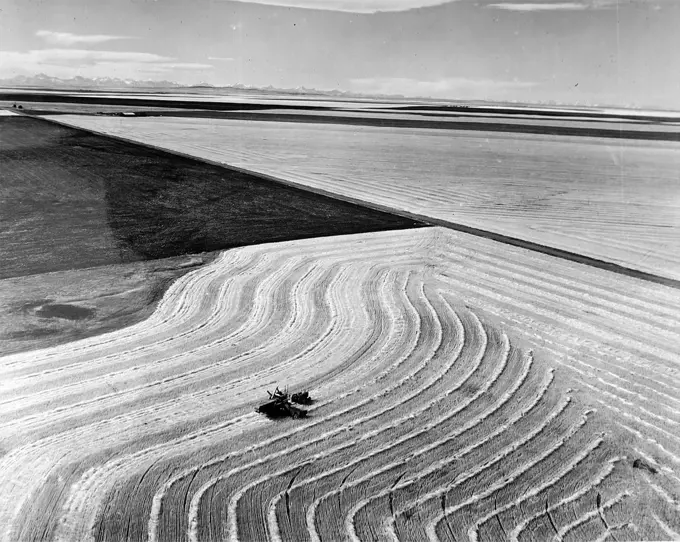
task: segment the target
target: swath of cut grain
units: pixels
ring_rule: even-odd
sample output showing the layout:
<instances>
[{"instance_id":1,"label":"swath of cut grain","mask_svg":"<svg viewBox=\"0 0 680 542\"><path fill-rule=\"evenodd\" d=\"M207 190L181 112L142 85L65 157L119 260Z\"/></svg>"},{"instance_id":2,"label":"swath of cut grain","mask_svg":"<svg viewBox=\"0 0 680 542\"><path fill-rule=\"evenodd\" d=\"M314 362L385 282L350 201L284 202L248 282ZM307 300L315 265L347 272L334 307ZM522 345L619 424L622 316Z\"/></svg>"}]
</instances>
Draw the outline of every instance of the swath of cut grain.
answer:
<instances>
[{"instance_id":1,"label":"swath of cut grain","mask_svg":"<svg viewBox=\"0 0 680 542\"><path fill-rule=\"evenodd\" d=\"M444 458L428 461L422 458L412 469L416 469L417 477L406 473L387 489L369 498L360 500L352 509L349 519L351 529L369 526L373 533L380 533L381 515L375 513L374 507L380 507L379 499L385 505L385 501L389 500L390 510L394 509L394 496L397 490L426 477L434 477L437 473L472 453L479 454L482 447L487 443L501 436L508 435L508 429L512 428L533 410L545 396L552 381L552 373L543 381L539 389L534 391L534 382L528 378L530 365L526 363L522 377L514 383L512 387L499 395L499 399L485 410L477 414L463 426L455 425L443 440L438 441L435 446L431 445L424 447L408 459L410 461L426 453L444 454ZM527 405L525 394L534 392L536 394ZM356 523L354 516L363 514L364 520ZM489 433L487 428L490 422L497 428ZM478 402L484 394L480 393L471 398ZM512 417L506 420L501 415L508 416L512 411ZM519 404L506 404L512 400ZM547 406L544 400L540 407Z\"/></svg>"},{"instance_id":2,"label":"swath of cut grain","mask_svg":"<svg viewBox=\"0 0 680 542\"><path fill-rule=\"evenodd\" d=\"M256 246L227 252L210 265L186 275L169 289L152 317L134 327L59 347L0 358L5 394L0 405L4 455L0 456L0 540L287 540L396 538L402 540L498 539L543 540L564 529L564 538L636 537L661 540L680 530L677 504L680 445L672 433L680 422L677 366L670 353L680 340L675 323L680 315L677 291L623 277L613 283L608 273L438 228ZM281 384L308 388L315 400L305 421L272 422L251 411L264 390ZM655 476L632 467L634 457L652 458L659 471Z\"/></svg>"}]
</instances>

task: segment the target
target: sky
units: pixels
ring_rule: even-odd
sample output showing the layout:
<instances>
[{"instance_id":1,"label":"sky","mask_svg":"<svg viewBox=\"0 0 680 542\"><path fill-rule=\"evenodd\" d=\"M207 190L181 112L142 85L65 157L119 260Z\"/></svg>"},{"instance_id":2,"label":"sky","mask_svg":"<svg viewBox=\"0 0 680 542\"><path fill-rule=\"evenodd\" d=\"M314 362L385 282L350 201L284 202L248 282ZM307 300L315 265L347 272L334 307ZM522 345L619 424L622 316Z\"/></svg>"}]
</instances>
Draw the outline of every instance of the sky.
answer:
<instances>
[{"instance_id":1,"label":"sky","mask_svg":"<svg viewBox=\"0 0 680 542\"><path fill-rule=\"evenodd\" d=\"M286 88L302 87L452 99L646 107L680 110L680 0L246 0L0 0L0 78L41 73L64 78L75 76L167 80L188 84L205 82L216 85L240 84Z\"/></svg>"}]
</instances>

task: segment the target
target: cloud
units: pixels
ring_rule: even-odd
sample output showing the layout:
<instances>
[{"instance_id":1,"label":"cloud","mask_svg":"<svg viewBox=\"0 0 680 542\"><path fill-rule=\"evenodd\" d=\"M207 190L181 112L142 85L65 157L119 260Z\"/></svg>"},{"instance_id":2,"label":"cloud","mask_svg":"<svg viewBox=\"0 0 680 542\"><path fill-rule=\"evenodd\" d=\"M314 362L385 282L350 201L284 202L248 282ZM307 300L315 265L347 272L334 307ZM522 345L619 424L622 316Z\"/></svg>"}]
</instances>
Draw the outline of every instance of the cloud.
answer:
<instances>
[{"instance_id":1,"label":"cloud","mask_svg":"<svg viewBox=\"0 0 680 542\"><path fill-rule=\"evenodd\" d=\"M104 43L110 41L128 39L134 39L126 36L106 35L81 35L65 32L57 32L45 30L38 30L35 35L51 44L58 45L67 46L79 44L95 44Z\"/></svg>"},{"instance_id":2,"label":"cloud","mask_svg":"<svg viewBox=\"0 0 680 542\"><path fill-rule=\"evenodd\" d=\"M0 59L4 60L13 58L18 61L54 64L72 63L77 62L84 64L102 61L117 62L139 62L143 63L172 61L175 58L144 52L110 51L78 49L65 49L55 48L53 49L47 49L31 50L27 52L14 52L6 51L0 52Z\"/></svg>"},{"instance_id":3,"label":"cloud","mask_svg":"<svg viewBox=\"0 0 680 542\"><path fill-rule=\"evenodd\" d=\"M242 2L287 7L348 12L369 14L379 12L393 12L402 11L445 4L456 0L235 0Z\"/></svg>"},{"instance_id":4,"label":"cloud","mask_svg":"<svg viewBox=\"0 0 680 542\"><path fill-rule=\"evenodd\" d=\"M473 0L230 0L239 2L298 8L349 12L370 14L378 12L397 12L446 4L458 1L462 2L466 1L473 2ZM612 7L618 4L635 4L639 5L678 1L675 0L529 0L505 1L490 4L485 7L515 11L534 11L583 10ZM232 29L236 29L236 25L232 25Z\"/></svg>"},{"instance_id":5,"label":"cloud","mask_svg":"<svg viewBox=\"0 0 680 542\"><path fill-rule=\"evenodd\" d=\"M381 77L373 78L354 79L350 81L352 91L374 94L399 94L407 96L458 99L500 99L509 92L525 90L534 87L537 83L520 81L503 81L457 77L451 77L430 81L424 81L408 78Z\"/></svg>"},{"instance_id":6,"label":"cloud","mask_svg":"<svg viewBox=\"0 0 680 542\"><path fill-rule=\"evenodd\" d=\"M79 75L89 77L108 77L133 78L147 77L156 74L172 74L181 76L181 72L193 72L212 69L213 65L205 63L182 62L175 58L144 52L108 51L77 49L64 49L56 48L23 52L11 51L0 51L0 77L9 77L21 74L33 74L41 72L53 76L67 78Z\"/></svg>"},{"instance_id":7,"label":"cloud","mask_svg":"<svg viewBox=\"0 0 680 542\"><path fill-rule=\"evenodd\" d=\"M648 5L655 9L660 9L659 3L665 0L580 0L574 1L542 0L536 0L529 2L524 1L516 2L504 2L488 4L486 8L498 9L521 12L554 11L577 11L613 8L617 6L628 5L637 5L639 6Z\"/></svg>"},{"instance_id":8,"label":"cloud","mask_svg":"<svg viewBox=\"0 0 680 542\"><path fill-rule=\"evenodd\" d=\"M486 7L490 8L501 9L505 10L525 12L528 11L555 11L562 10L566 11L571 10L582 10L591 9L590 5L572 2L562 2L560 3L503 3L491 4Z\"/></svg>"},{"instance_id":9,"label":"cloud","mask_svg":"<svg viewBox=\"0 0 680 542\"><path fill-rule=\"evenodd\" d=\"M232 61L235 59L231 57L222 57L212 56L208 56L208 60L219 61L223 61L227 62Z\"/></svg>"}]
</instances>

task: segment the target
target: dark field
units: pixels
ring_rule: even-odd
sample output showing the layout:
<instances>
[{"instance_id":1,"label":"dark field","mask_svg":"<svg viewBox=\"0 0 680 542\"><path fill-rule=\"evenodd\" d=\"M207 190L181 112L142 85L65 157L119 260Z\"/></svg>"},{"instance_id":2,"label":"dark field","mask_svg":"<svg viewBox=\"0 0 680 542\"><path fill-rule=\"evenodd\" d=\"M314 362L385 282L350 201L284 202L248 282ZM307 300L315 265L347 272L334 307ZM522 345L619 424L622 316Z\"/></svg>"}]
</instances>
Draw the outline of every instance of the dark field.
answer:
<instances>
[{"instance_id":1,"label":"dark field","mask_svg":"<svg viewBox=\"0 0 680 542\"><path fill-rule=\"evenodd\" d=\"M128 326L143 320L151 314L168 286L179 277L212 260L215 252L199 256L181 256L164 259L103 266L0 279L0 355L53 346L103 333Z\"/></svg>"},{"instance_id":2,"label":"dark field","mask_svg":"<svg viewBox=\"0 0 680 542\"><path fill-rule=\"evenodd\" d=\"M260 243L314 237L417 227L421 223L293 188L251 175L28 117L0 117L0 256L0 279L53 271L162 258Z\"/></svg>"}]
</instances>

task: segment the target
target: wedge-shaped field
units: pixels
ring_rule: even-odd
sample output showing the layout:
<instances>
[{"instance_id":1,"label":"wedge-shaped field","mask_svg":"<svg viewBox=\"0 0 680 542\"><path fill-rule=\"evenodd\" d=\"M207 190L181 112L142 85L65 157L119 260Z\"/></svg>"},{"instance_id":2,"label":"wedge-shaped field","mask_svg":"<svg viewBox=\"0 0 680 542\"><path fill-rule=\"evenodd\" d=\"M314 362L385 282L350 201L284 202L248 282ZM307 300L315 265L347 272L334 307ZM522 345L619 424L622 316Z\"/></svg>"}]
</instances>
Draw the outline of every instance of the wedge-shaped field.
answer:
<instances>
[{"instance_id":1,"label":"wedge-shaped field","mask_svg":"<svg viewBox=\"0 0 680 542\"><path fill-rule=\"evenodd\" d=\"M680 143L558 136L379 127L200 119L143 118L123 119L64 115L54 119L263 173L294 183L346 197L527 240L669 278L680 279L680 186L677 173L680 168ZM602 127L618 129L621 125L602 123Z\"/></svg>"},{"instance_id":2,"label":"wedge-shaped field","mask_svg":"<svg viewBox=\"0 0 680 542\"><path fill-rule=\"evenodd\" d=\"M163 258L266 242L413 227L417 224L412 220L304 191L243 172L238 172L162 151L25 116L0 117L0 279L61 270Z\"/></svg>"},{"instance_id":3,"label":"wedge-shaped field","mask_svg":"<svg viewBox=\"0 0 680 542\"><path fill-rule=\"evenodd\" d=\"M0 540L194 541L231 540L523 540L666 539L680 534L680 460L678 370L680 295L676 290L600 271L437 227L261 245L231 250L172 284L150 319L125 329L54 348L0 357ZM309 390L314 400L306 420L271 421L253 410L276 385Z\"/></svg>"}]
</instances>

